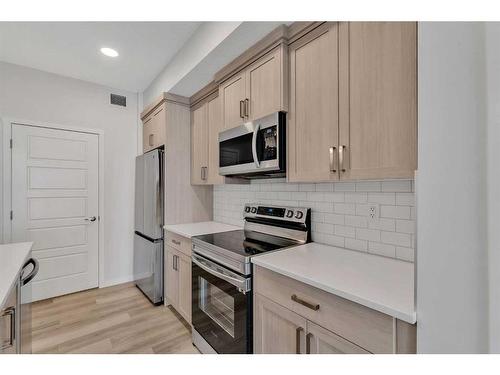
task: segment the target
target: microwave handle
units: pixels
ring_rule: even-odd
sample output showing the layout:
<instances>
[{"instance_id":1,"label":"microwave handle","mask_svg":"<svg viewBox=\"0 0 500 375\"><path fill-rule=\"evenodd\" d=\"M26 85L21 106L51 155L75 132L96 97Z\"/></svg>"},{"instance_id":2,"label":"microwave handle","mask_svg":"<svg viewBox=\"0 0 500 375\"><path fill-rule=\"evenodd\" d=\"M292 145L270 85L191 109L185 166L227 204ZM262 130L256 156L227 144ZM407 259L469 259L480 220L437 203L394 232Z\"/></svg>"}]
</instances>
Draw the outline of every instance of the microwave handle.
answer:
<instances>
[{"instance_id":1,"label":"microwave handle","mask_svg":"<svg viewBox=\"0 0 500 375\"><path fill-rule=\"evenodd\" d=\"M260 124L257 124L254 129L253 133L252 142L252 151L254 162L257 168L260 167L260 163L258 159L257 150L257 138L258 132L260 129Z\"/></svg>"}]
</instances>

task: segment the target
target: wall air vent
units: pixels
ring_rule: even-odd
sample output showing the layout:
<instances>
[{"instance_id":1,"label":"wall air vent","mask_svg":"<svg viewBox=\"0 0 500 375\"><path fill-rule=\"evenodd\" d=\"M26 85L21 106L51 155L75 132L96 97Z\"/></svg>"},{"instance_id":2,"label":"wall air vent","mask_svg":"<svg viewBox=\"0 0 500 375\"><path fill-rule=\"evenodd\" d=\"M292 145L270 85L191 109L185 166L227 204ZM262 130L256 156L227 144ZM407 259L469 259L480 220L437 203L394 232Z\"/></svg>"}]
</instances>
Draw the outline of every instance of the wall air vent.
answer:
<instances>
[{"instance_id":1,"label":"wall air vent","mask_svg":"<svg viewBox=\"0 0 500 375\"><path fill-rule=\"evenodd\" d=\"M110 102L112 105L116 105L124 107L126 107L126 96L123 96L115 94L110 94Z\"/></svg>"}]
</instances>

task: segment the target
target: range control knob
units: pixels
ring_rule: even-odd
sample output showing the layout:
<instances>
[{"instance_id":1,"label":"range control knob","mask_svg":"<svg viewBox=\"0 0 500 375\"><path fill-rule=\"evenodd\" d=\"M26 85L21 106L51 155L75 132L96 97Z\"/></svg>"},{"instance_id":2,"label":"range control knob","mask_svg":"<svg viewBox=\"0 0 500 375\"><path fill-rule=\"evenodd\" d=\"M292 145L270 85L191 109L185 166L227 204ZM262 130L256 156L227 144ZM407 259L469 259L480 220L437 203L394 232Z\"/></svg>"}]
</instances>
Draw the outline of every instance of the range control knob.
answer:
<instances>
[{"instance_id":1,"label":"range control knob","mask_svg":"<svg viewBox=\"0 0 500 375\"><path fill-rule=\"evenodd\" d=\"M303 212L299 211L298 210L295 216L296 219L301 219L303 216Z\"/></svg>"},{"instance_id":2,"label":"range control knob","mask_svg":"<svg viewBox=\"0 0 500 375\"><path fill-rule=\"evenodd\" d=\"M256 207L252 207L251 209L251 213L255 213L254 214L257 212L257 208Z\"/></svg>"},{"instance_id":3,"label":"range control knob","mask_svg":"<svg viewBox=\"0 0 500 375\"><path fill-rule=\"evenodd\" d=\"M248 206L246 207L245 208L245 212L248 213L250 212L250 207Z\"/></svg>"},{"instance_id":4,"label":"range control knob","mask_svg":"<svg viewBox=\"0 0 500 375\"><path fill-rule=\"evenodd\" d=\"M288 218L292 218L293 216L293 212L292 210L288 210L286 214L287 219Z\"/></svg>"}]
</instances>

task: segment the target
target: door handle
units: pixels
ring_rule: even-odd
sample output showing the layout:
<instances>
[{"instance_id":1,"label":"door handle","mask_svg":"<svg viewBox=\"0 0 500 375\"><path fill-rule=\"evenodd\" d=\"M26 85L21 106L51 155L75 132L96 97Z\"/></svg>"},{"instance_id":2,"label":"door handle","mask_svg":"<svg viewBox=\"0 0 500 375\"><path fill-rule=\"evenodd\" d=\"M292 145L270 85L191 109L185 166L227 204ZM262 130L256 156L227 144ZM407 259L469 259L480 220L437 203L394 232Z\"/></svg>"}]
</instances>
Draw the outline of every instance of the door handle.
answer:
<instances>
[{"instance_id":1,"label":"door handle","mask_svg":"<svg viewBox=\"0 0 500 375\"><path fill-rule=\"evenodd\" d=\"M336 147L330 147L329 149L329 153L330 171L336 174L337 170L335 165L335 161Z\"/></svg>"},{"instance_id":2,"label":"door handle","mask_svg":"<svg viewBox=\"0 0 500 375\"><path fill-rule=\"evenodd\" d=\"M245 99L245 108L244 106L245 110L245 117L247 117L248 119L249 115L249 99Z\"/></svg>"},{"instance_id":3,"label":"door handle","mask_svg":"<svg viewBox=\"0 0 500 375\"><path fill-rule=\"evenodd\" d=\"M258 169L260 167L260 163L258 158L257 149L257 136L260 128L260 124L257 124L254 129L252 139L252 153L255 165Z\"/></svg>"},{"instance_id":4,"label":"door handle","mask_svg":"<svg viewBox=\"0 0 500 375\"><path fill-rule=\"evenodd\" d=\"M15 311L16 311L15 307L10 307L1 312L0 317L1 318L6 317L10 317L10 328L9 340L4 343L0 343L0 350L4 350L13 346L14 345L15 335L16 330L15 329L16 325L15 318L16 314Z\"/></svg>"},{"instance_id":5,"label":"door handle","mask_svg":"<svg viewBox=\"0 0 500 375\"><path fill-rule=\"evenodd\" d=\"M92 222L96 221L96 216L92 216L92 217L85 218L84 220L87 221Z\"/></svg>"},{"instance_id":6,"label":"door handle","mask_svg":"<svg viewBox=\"0 0 500 375\"><path fill-rule=\"evenodd\" d=\"M296 354L301 354L300 347L300 335L302 331L304 331L305 330L301 327L297 327L299 328L296 328Z\"/></svg>"},{"instance_id":7,"label":"door handle","mask_svg":"<svg viewBox=\"0 0 500 375\"><path fill-rule=\"evenodd\" d=\"M240 118L244 118L245 117L244 114L244 102L242 99L239 103L240 105L240 109L239 107L240 113Z\"/></svg>"},{"instance_id":8,"label":"door handle","mask_svg":"<svg viewBox=\"0 0 500 375\"><path fill-rule=\"evenodd\" d=\"M311 354L311 337L313 337L313 335L312 333L308 333L306 336L306 354Z\"/></svg>"},{"instance_id":9,"label":"door handle","mask_svg":"<svg viewBox=\"0 0 500 375\"><path fill-rule=\"evenodd\" d=\"M149 146L153 146L154 144L153 142L154 134L150 134L149 137L149 141L148 139L149 145Z\"/></svg>"}]
</instances>

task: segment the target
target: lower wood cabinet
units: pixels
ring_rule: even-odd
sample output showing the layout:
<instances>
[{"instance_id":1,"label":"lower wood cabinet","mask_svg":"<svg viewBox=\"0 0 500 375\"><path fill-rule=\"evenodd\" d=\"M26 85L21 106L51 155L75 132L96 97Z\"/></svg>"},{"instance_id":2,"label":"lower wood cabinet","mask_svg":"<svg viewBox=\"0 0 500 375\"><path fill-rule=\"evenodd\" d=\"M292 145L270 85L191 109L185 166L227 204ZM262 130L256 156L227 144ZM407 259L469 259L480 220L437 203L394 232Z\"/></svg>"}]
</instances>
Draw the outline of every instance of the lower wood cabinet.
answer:
<instances>
[{"instance_id":1,"label":"lower wood cabinet","mask_svg":"<svg viewBox=\"0 0 500 375\"><path fill-rule=\"evenodd\" d=\"M174 237L167 234L165 238L166 243L165 248L165 304L170 305L191 325L191 300L192 296L191 267L191 256L185 253L191 248L186 245L192 241L178 236Z\"/></svg>"},{"instance_id":2,"label":"lower wood cabinet","mask_svg":"<svg viewBox=\"0 0 500 375\"><path fill-rule=\"evenodd\" d=\"M254 352L264 354L279 353L288 354L352 354L375 353L387 354L394 353L416 353L416 326L318 289L298 281L257 266L254 273Z\"/></svg>"},{"instance_id":3,"label":"lower wood cabinet","mask_svg":"<svg viewBox=\"0 0 500 375\"><path fill-rule=\"evenodd\" d=\"M255 295L254 352L264 354L368 354L369 352L328 330L314 323L261 295L257 293Z\"/></svg>"}]
</instances>

